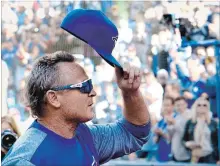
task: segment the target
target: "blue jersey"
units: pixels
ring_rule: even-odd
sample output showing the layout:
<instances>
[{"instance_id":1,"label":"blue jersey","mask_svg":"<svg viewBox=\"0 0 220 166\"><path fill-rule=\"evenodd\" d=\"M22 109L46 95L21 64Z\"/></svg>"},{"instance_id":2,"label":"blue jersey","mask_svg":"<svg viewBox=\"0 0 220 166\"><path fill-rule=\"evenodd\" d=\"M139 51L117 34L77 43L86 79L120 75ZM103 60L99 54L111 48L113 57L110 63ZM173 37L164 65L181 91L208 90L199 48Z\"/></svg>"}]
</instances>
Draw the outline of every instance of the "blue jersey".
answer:
<instances>
[{"instance_id":1,"label":"blue jersey","mask_svg":"<svg viewBox=\"0 0 220 166\"><path fill-rule=\"evenodd\" d=\"M26 132L26 133L19 138L10 150L4 159L1 165L34 165L45 166L49 165L53 166L72 165L76 165L78 166L83 165L95 166L106 162L113 158L116 158L135 151L139 150L144 143L148 140L148 136L150 128L150 124L143 126L137 126L133 125L124 119L117 121L117 123L105 125L93 125L89 127L85 124L81 124L77 127L75 136L71 139L67 139L58 135L52 131L43 126L36 121L32 124L30 128Z\"/></svg>"}]
</instances>

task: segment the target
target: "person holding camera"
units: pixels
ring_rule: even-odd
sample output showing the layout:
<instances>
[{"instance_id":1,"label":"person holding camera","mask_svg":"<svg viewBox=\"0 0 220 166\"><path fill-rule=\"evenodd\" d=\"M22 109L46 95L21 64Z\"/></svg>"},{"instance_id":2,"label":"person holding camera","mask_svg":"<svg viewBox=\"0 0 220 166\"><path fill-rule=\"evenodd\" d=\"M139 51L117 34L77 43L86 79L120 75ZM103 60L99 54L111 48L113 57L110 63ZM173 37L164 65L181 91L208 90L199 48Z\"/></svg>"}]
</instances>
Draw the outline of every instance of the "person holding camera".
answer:
<instances>
[{"instance_id":1,"label":"person holding camera","mask_svg":"<svg viewBox=\"0 0 220 166\"><path fill-rule=\"evenodd\" d=\"M16 123L13 117L6 115L8 116L3 116L1 119L1 131L2 129L1 138L1 160L3 160L3 159L16 140L17 140L20 135L20 131L19 131Z\"/></svg>"},{"instance_id":2,"label":"person holding camera","mask_svg":"<svg viewBox=\"0 0 220 166\"><path fill-rule=\"evenodd\" d=\"M205 84L201 79L201 73L200 69L199 64L193 65L188 64L189 76L186 75L183 71L181 64L181 60L179 56L177 55L176 55L174 60L178 77L179 81L180 80L182 88L182 94L185 99L186 99L188 106L188 108L191 108L193 104L196 100L198 98L205 92Z\"/></svg>"},{"instance_id":3,"label":"person holding camera","mask_svg":"<svg viewBox=\"0 0 220 166\"><path fill-rule=\"evenodd\" d=\"M27 84L27 98L33 115L38 117L29 128L16 142L2 163L3 166L8 165L91 165L95 166L101 164L118 157L129 154L140 149L147 142L150 129L150 121L148 109L139 89L141 82L141 71L137 68L132 67L127 63L123 68L123 72L120 68L115 67L116 78L118 86L121 90L124 103L124 109L123 113L124 117L115 123L104 125L92 125L89 127L84 123L89 121L93 118L94 114L92 107L93 103L93 97L97 96L93 88L92 81L87 75L82 67L76 63L73 55L63 51L59 51L52 54L41 57L32 68Z\"/></svg>"}]
</instances>

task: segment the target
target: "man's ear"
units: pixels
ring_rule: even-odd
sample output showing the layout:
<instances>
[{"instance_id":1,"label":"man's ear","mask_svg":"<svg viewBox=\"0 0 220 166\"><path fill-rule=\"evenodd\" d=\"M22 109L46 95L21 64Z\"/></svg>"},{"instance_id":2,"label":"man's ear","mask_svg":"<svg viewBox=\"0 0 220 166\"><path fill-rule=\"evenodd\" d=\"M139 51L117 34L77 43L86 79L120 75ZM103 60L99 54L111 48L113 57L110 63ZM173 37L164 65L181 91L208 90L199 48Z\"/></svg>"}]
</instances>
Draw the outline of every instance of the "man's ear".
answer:
<instances>
[{"instance_id":1,"label":"man's ear","mask_svg":"<svg viewBox=\"0 0 220 166\"><path fill-rule=\"evenodd\" d=\"M46 97L46 99L47 103L51 105L56 108L59 108L60 106L61 105L59 99L58 101L57 93L55 91L49 90L48 90L45 97Z\"/></svg>"}]
</instances>

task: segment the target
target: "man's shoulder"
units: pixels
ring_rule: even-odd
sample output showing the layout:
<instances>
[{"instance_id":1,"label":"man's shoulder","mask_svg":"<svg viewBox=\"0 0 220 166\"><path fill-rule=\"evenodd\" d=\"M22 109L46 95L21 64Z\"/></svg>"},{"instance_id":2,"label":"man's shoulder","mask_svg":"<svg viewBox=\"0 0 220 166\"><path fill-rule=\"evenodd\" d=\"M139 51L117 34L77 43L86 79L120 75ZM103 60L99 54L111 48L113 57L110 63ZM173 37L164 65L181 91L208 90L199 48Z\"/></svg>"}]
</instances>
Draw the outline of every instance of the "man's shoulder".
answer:
<instances>
[{"instance_id":1,"label":"man's shoulder","mask_svg":"<svg viewBox=\"0 0 220 166\"><path fill-rule=\"evenodd\" d=\"M29 162L38 148L46 137L46 133L45 133L38 129L34 128L29 128L15 143L8 153L4 160L3 159L2 165L10 165L21 162L22 161Z\"/></svg>"}]
</instances>

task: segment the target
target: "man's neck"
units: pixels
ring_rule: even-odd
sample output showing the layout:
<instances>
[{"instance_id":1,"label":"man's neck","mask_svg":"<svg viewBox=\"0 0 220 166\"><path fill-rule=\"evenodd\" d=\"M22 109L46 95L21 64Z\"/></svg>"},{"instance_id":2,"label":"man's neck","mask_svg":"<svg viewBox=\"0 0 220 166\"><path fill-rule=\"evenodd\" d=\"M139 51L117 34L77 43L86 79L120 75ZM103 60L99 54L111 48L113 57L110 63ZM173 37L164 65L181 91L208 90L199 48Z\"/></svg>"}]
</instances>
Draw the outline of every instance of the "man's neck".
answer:
<instances>
[{"instance_id":1,"label":"man's neck","mask_svg":"<svg viewBox=\"0 0 220 166\"><path fill-rule=\"evenodd\" d=\"M77 127L77 123L63 120L62 118L58 117L54 117L52 118L38 118L37 121L42 125L50 130L63 137L69 139L73 138L75 135L75 131Z\"/></svg>"}]
</instances>

